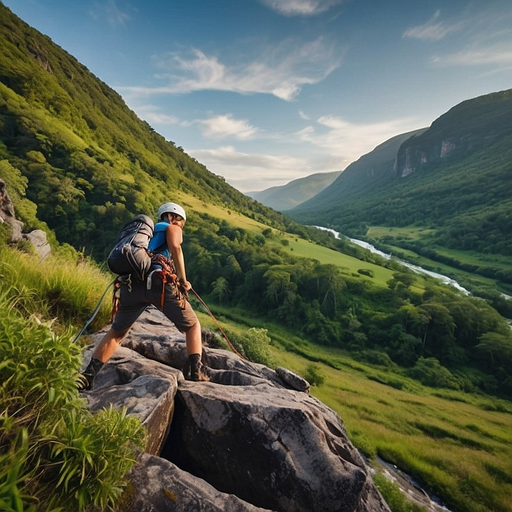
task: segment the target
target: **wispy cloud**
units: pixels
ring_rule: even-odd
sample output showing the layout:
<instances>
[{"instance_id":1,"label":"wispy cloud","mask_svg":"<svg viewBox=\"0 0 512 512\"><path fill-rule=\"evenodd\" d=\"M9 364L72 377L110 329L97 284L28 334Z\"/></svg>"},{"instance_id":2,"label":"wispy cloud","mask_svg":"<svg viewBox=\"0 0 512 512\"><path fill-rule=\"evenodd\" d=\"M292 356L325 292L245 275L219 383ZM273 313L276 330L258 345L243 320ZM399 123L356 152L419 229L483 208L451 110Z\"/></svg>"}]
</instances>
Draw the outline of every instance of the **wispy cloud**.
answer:
<instances>
[{"instance_id":1,"label":"wispy cloud","mask_svg":"<svg viewBox=\"0 0 512 512\"><path fill-rule=\"evenodd\" d=\"M440 66L465 66L498 65L506 65L508 68L512 63L512 50L509 44L505 45L478 49L468 49L445 55L437 55L431 58L433 63Z\"/></svg>"},{"instance_id":2,"label":"wispy cloud","mask_svg":"<svg viewBox=\"0 0 512 512\"><path fill-rule=\"evenodd\" d=\"M261 50L258 57L241 64L228 64L221 61L217 56L209 55L198 49L192 49L189 54L173 53L155 58L155 64L161 70L156 78L168 81L168 85L157 87L129 87L123 88L127 93L143 95L160 94L181 94L204 90L228 91L243 94L252 94L256 93L272 95L286 101L293 101L301 91L303 86L319 83L342 64L343 52L335 50L334 45L327 43L323 36L311 42L301 43L293 39L287 39L279 44L266 47Z\"/></svg>"},{"instance_id":3,"label":"wispy cloud","mask_svg":"<svg viewBox=\"0 0 512 512\"><path fill-rule=\"evenodd\" d=\"M104 18L110 25L114 27L119 26L126 26L126 24L131 18L131 16L119 8L115 0L107 0L106 3L94 3L94 10L90 13L95 18Z\"/></svg>"},{"instance_id":4,"label":"wispy cloud","mask_svg":"<svg viewBox=\"0 0 512 512\"><path fill-rule=\"evenodd\" d=\"M434 14L426 23L418 26L412 27L406 30L403 35L404 38L412 38L427 41L439 41L445 38L448 34L460 30L463 26L465 22L459 22L451 24L447 24L440 20L441 13L438 9Z\"/></svg>"},{"instance_id":5,"label":"wispy cloud","mask_svg":"<svg viewBox=\"0 0 512 512\"><path fill-rule=\"evenodd\" d=\"M214 149L200 149L186 150L190 155L207 165L208 169L225 177L228 182L239 190L245 192L267 188L276 185L281 185L295 179L298 171L304 169L304 176L313 172L302 159L287 155L273 155L242 152L231 146L222 146Z\"/></svg>"},{"instance_id":6,"label":"wispy cloud","mask_svg":"<svg viewBox=\"0 0 512 512\"><path fill-rule=\"evenodd\" d=\"M136 109L138 114L141 118L145 120L151 125L173 125L180 124L179 118L173 115L166 114L161 112L159 107L155 105L148 104L146 105L137 105Z\"/></svg>"},{"instance_id":7,"label":"wispy cloud","mask_svg":"<svg viewBox=\"0 0 512 512\"><path fill-rule=\"evenodd\" d=\"M426 41L439 41L451 33L459 32L459 36L456 42L458 48L445 49L445 53L439 53L431 57L431 63L439 67L460 66L482 66L489 65L508 70L512 62L512 12L509 7L504 8L500 3L491 2L484 7L480 7L475 10L475 4L471 4L471 8L461 13L459 21L451 23L445 23L440 20L441 15L439 10L426 24L408 29L403 36L415 38Z\"/></svg>"},{"instance_id":8,"label":"wispy cloud","mask_svg":"<svg viewBox=\"0 0 512 512\"><path fill-rule=\"evenodd\" d=\"M378 123L362 124L351 123L339 117L328 115L319 118L315 125L311 125L301 130L296 134L299 139L327 151L333 160L337 162L335 168L329 170L343 169L362 155L372 151L376 146L398 134L403 133L419 128L417 121L413 119L400 119Z\"/></svg>"},{"instance_id":9,"label":"wispy cloud","mask_svg":"<svg viewBox=\"0 0 512 512\"><path fill-rule=\"evenodd\" d=\"M288 16L310 16L319 14L327 11L333 7L344 2L344 0L259 0L264 4L283 15Z\"/></svg>"},{"instance_id":10,"label":"wispy cloud","mask_svg":"<svg viewBox=\"0 0 512 512\"><path fill-rule=\"evenodd\" d=\"M214 139L220 139L232 137L238 140L248 140L254 138L258 131L258 129L250 125L247 120L234 119L230 113L226 115L216 115L204 120L197 121L201 128L202 134L204 137Z\"/></svg>"}]
</instances>

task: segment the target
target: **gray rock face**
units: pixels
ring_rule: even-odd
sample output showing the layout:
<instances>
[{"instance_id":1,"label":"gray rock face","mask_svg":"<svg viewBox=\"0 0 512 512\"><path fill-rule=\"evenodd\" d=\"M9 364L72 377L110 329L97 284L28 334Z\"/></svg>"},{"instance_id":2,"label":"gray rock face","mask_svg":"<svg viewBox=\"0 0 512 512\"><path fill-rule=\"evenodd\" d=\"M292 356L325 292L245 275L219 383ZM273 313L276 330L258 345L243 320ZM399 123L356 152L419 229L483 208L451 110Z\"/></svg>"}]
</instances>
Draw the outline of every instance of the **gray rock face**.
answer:
<instances>
[{"instance_id":1,"label":"gray rock face","mask_svg":"<svg viewBox=\"0 0 512 512\"><path fill-rule=\"evenodd\" d=\"M222 493L209 484L204 480L182 470L172 463L160 457L142 454L138 465L133 468L130 474L131 490L124 494L123 512L190 512L194 511L209 512L261 512L265 510L242 500L235 495Z\"/></svg>"},{"instance_id":2,"label":"gray rock face","mask_svg":"<svg viewBox=\"0 0 512 512\"><path fill-rule=\"evenodd\" d=\"M7 191L7 187L4 181L0 178L0 223L5 223L9 225L11 229L11 242L15 243L22 240L26 240L31 243L41 259L45 258L50 254L51 250L45 231L40 230L34 230L29 233L23 233L23 223L15 218L15 213L12 201L11 200Z\"/></svg>"},{"instance_id":3,"label":"gray rock face","mask_svg":"<svg viewBox=\"0 0 512 512\"><path fill-rule=\"evenodd\" d=\"M93 412L107 406L126 407L129 414L136 414L148 429L147 448L130 474L131 491L127 491L123 510L127 512L193 511L238 511L271 510L281 512L345 511L364 512L385 512L389 510L374 485L366 465L347 437L341 418L332 410L307 393L309 386L302 378L283 368L274 371L264 366L247 362L227 351L205 347L204 358L211 376L211 382L186 382L181 371L186 366L186 351L183 337L156 309L143 314L124 342L98 375L92 391L84 393Z\"/></svg>"}]
</instances>

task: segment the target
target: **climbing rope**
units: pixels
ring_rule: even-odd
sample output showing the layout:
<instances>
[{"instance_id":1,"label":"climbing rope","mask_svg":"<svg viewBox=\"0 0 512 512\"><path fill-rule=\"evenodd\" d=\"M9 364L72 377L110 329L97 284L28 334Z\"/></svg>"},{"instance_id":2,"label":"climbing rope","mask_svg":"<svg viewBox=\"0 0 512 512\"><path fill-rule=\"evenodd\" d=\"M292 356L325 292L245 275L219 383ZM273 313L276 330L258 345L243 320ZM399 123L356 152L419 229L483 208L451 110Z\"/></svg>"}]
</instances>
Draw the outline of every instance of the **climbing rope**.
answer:
<instances>
[{"instance_id":1,"label":"climbing rope","mask_svg":"<svg viewBox=\"0 0 512 512\"><path fill-rule=\"evenodd\" d=\"M91 316L73 340L72 343L76 343L77 341L94 319L96 316L101 306L102 301L112 285L113 285L117 278L117 276L112 282L108 284L98 303Z\"/></svg>"},{"instance_id":2,"label":"climbing rope","mask_svg":"<svg viewBox=\"0 0 512 512\"><path fill-rule=\"evenodd\" d=\"M189 290L192 291L202 305L206 310L214 322L218 329L219 329L231 350L242 359L248 362L251 362L239 353L233 345L226 334L213 314L209 308L203 300L195 290L192 288Z\"/></svg>"}]
</instances>

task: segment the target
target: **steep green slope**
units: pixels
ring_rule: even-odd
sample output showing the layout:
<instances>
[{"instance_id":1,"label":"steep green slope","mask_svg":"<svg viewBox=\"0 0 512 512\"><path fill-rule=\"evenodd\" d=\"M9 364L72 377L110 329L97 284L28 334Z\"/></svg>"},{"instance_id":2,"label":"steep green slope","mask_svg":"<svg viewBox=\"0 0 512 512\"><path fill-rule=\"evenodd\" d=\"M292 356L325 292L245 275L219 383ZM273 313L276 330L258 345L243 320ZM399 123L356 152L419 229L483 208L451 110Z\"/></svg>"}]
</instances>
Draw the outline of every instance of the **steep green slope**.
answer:
<instances>
[{"instance_id":1,"label":"steep green slope","mask_svg":"<svg viewBox=\"0 0 512 512\"><path fill-rule=\"evenodd\" d=\"M186 154L172 142L167 141L128 109L121 97L50 40L25 24L0 4L0 147L1 173L17 203L17 210L28 228L40 226L42 221L53 231L60 242L66 242L79 249L84 247L100 258L122 224L133 212L154 212L158 204L170 198L189 204L200 197L205 212L210 204L221 205L280 227L288 220L237 191Z\"/></svg>"}]
</instances>

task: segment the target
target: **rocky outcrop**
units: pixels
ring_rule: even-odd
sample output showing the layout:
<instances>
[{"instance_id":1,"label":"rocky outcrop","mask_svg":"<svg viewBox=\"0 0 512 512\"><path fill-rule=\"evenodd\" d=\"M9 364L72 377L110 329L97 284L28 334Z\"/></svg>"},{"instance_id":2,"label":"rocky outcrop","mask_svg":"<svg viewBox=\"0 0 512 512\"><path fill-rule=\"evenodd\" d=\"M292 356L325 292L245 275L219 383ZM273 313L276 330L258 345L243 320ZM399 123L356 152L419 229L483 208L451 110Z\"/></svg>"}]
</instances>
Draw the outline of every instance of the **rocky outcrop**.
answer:
<instances>
[{"instance_id":1,"label":"rocky outcrop","mask_svg":"<svg viewBox=\"0 0 512 512\"><path fill-rule=\"evenodd\" d=\"M11 242L16 243L24 240L30 242L42 260L43 259L48 256L51 250L50 246L47 240L46 233L41 230L34 230L28 233L23 233L23 223L16 219L13 204L8 193L6 183L0 178L0 223L5 223L11 227Z\"/></svg>"},{"instance_id":2,"label":"rocky outcrop","mask_svg":"<svg viewBox=\"0 0 512 512\"><path fill-rule=\"evenodd\" d=\"M92 412L113 405L139 417L149 431L146 449L129 475L130 485L123 499L123 512L191 511L245 511L268 510L283 512L342 511L373 512L389 510L374 485L367 466L347 437L342 421L336 413L308 393L309 386L302 378L283 368L274 371L265 366L247 362L230 352L205 346L204 356L211 378L210 382L189 382L182 377L186 359L184 338L158 311L152 309L142 315L124 342L98 375L92 391L84 393ZM96 333L84 359L85 363L94 344L104 333Z\"/></svg>"},{"instance_id":3,"label":"rocky outcrop","mask_svg":"<svg viewBox=\"0 0 512 512\"><path fill-rule=\"evenodd\" d=\"M394 167L399 177L405 177L411 173L419 170L427 164L434 164L442 159L466 157L479 150L490 146L501 139L508 137L512 130L512 92L508 90L482 96L460 103L434 121L429 129L403 142L397 153Z\"/></svg>"}]
</instances>

